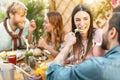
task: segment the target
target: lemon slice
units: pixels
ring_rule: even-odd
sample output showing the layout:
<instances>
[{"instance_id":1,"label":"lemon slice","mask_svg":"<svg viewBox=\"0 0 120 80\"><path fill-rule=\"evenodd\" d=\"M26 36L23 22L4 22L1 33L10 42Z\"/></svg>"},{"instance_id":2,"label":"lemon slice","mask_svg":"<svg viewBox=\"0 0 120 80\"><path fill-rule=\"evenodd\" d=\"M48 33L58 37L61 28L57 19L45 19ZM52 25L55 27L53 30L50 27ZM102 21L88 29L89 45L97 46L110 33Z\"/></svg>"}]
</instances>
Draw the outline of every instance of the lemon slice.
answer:
<instances>
[{"instance_id":1,"label":"lemon slice","mask_svg":"<svg viewBox=\"0 0 120 80\"><path fill-rule=\"evenodd\" d=\"M40 68L45 71L49 68L48 67L47 63L43 62L42 64L41 62Z\"/></svg>"},{"instance_id":2,"label":"lemon slice","mask_svg":"<svg viewBox=\"0 0 120 80\"><path fill-rule=\"evenodd\" d=\"M11 53L10 56L15 56L17 54L15 53Z\"/></svg>"},{"instance_id":3,"label":"lemon slice","mask_svg":"<svg viewBox=\"0 0 120 80\"><path fill-rule=\"evenodd\" d=\"M14 51L9 51L11 52L7 52L7 56L15 56L16 54L16 52Z\"/></svg>"},{"instance_id":4,"label":"lemon slice","mask_svg":"<svg viewBox=\"0 0 120 80\"><path fill-rule=\"evenodd\" d=\"M2 59L6 57L7 55L5 51L3 52L2 53L1 51L0 56Z\"/></svg>"}]
</instances>

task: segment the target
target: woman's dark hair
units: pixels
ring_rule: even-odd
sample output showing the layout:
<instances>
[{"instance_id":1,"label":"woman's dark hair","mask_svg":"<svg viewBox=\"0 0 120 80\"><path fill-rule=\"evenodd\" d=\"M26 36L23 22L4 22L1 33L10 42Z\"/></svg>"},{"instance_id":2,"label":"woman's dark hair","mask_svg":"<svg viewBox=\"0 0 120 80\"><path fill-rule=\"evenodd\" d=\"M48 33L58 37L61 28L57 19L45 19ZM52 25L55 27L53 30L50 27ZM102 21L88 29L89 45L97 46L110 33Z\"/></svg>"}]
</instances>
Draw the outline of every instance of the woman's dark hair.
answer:
<instances>
[{"instance_id":1,"label":"woman's dark hair","mask_svg":"<svg viewBox=\"0 0 120 80\"><path fill-rule=\"evenodd\" d=\"M85 56L82 56L85 58L87 54L90 50L92 46L92 41L94 32L93 23L93 18L91 13L89 9L85 6L81 5L77 5L74 9L72 13L72 21L71 19L72 23L71 21L72 25L72 32L76 32L74 31L76 28L76 26L74 21L74 17L76 13L80 11L84 11L88 13L90 17L90 25L87 36L88 41L87 44L86 52L82 52L85 53ZM80 47L81 50L78 51L85 51L83 50L82 50L82 46L84 50L84 48L82 42L82 38L80 33L78 32L76 33L77 41L73 48L75 51L75 48ZM79 53L80 53L81 52L79 52Z\"/></svg>"}]
</instances>

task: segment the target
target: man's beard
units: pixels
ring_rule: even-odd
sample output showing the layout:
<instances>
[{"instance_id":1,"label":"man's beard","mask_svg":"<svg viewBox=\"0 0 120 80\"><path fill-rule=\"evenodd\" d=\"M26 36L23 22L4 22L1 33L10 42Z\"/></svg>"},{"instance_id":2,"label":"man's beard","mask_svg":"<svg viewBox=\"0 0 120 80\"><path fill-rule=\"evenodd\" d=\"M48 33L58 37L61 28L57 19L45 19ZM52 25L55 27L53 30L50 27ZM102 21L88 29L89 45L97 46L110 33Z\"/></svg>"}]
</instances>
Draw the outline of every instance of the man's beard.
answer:
<instances>
[{"instance_id":1,"label":"man's beard","mask_svg":"<svg viewBox=\"0 0 120 80\"><path fill-rule=\"evenodd\" d=\"M21 26L16 22L14 22L14 26L15 24L17 30L17 28L22 29L23 29L23 26Z\"/></svg>"},{"instance_id":2,"label":"man's beard","mask_svg":"<svg viewBox=\"0 0 120 80\"><path fill-rule=\"evenodd\" d=\"M105 40L103 37L101 48L105 50L108 50L108 47L107 46L109 42L108 41L107 36Z\"/></svg>"},{"instance_id":3,"label":"man's beard","mask_svg":"<svg viewBox=\"0 0 120 80\"><path fill-rule=\"evenodd\" d=\"M107 50L107 48L105 44L102 44L101 47L102 49Z\"/></svg>"}]
</instances>

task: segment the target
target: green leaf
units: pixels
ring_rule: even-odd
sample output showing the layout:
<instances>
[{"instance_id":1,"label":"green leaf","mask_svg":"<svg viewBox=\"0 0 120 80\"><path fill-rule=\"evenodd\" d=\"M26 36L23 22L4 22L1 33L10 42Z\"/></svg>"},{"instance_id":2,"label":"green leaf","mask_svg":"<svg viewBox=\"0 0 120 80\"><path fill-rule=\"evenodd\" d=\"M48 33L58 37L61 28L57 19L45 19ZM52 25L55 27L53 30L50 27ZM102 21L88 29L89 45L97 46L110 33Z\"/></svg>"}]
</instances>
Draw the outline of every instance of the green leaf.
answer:
<instances>
[{"instance_id":1,"label":"green leaf","mask_svg":"<svg viewBox=\"0 0 120 80\"><path fill-rule=\"evenodd\" d=\"M43 26L42 26L44 19L44 10L48 8L46 4L43 0L38 0L36 1L32 0L32 2L28 2L26 5L28 9L27 13L27 17L29 20L34 19L36 22L37 27L33 34L34 38L33 36L34 40L36 40L37 43L38 41L39 38L41 38L39 37L43 35ZM41 29L41 33L40 31Z\"/></svg>"}]
</instances>

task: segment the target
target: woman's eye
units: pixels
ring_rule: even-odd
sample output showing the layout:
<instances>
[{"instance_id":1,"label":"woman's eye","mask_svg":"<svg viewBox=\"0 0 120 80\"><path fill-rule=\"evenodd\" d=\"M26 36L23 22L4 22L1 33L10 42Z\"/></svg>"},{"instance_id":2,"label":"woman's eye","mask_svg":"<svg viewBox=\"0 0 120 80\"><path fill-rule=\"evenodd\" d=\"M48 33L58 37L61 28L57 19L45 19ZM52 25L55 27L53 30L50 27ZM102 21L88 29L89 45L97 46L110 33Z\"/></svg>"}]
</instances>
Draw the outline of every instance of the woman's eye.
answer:
<instances>
[{"instance_id":1,"label":"woman's eye","mask_svg":"<svg viewBox=\"0 0 120 80\"><path fill-rule=\"evenodd\" d=\"M76 19L76 21L82 21L80 19Z\"/></svg>"},{"instance_id":2,"label":"woman's eye","mask_svg":"<svg viewBox=\"0 0 120 80\"><path fill-rule=\"evenodd\" d=\"M84 17L84 20L88 20L88 18L86 17Z\"/></svg>"}]
</instances>

